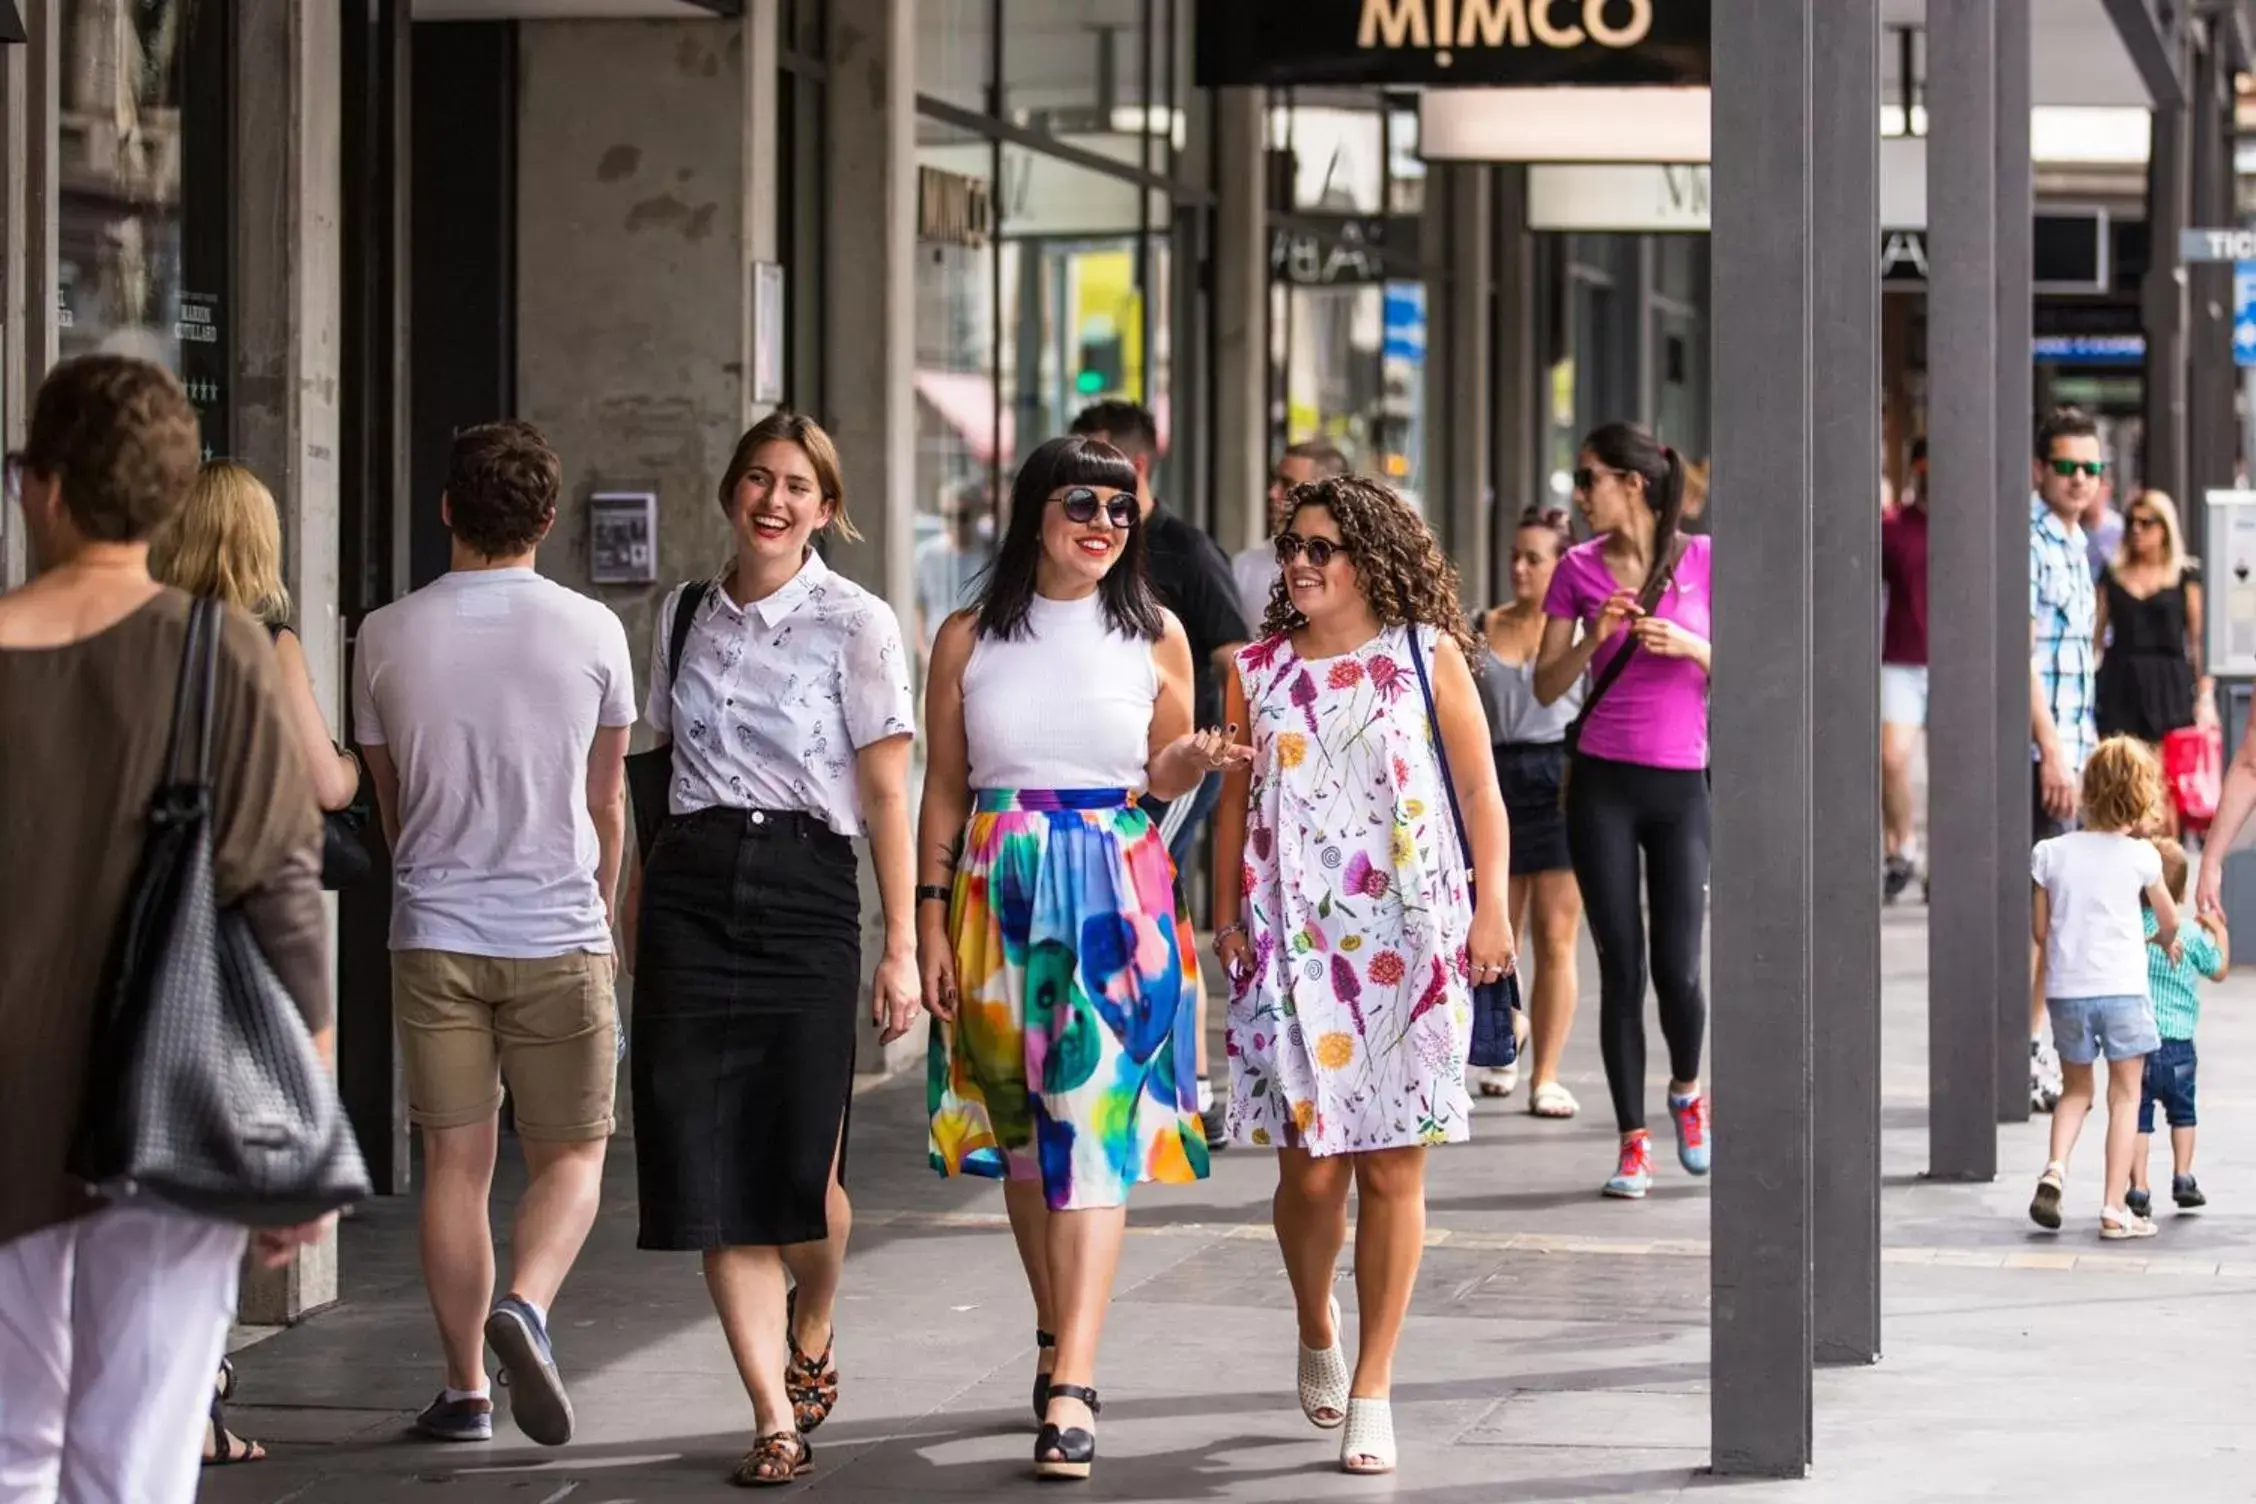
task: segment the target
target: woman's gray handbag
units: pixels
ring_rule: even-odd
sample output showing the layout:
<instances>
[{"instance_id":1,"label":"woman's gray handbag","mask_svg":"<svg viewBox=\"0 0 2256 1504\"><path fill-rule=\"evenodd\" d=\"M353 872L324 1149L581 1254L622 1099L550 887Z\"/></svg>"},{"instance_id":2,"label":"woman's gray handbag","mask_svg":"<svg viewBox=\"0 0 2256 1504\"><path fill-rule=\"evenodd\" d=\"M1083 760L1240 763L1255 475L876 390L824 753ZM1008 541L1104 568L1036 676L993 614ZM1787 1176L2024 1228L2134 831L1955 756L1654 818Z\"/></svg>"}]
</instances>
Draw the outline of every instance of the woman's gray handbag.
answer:
<instances>
[{"instance_id":1,"label":"woman's gray handbag","mask_svg":"<svg viewBox=\"0 0 2256 1504\"><path fill-rule=\"evenodd\" d=\"M197 600L189 616L162 782L151 799L142 855L115 934L90 1040L88 1079L68 1169L114 1203L151 1202L253 1228L293 1226L359 1201L372 1189L348 1119L296 1005L262 952L243 913L217 904L212 866L212 726L221 607Z\"/></svg>"}]
</instances>

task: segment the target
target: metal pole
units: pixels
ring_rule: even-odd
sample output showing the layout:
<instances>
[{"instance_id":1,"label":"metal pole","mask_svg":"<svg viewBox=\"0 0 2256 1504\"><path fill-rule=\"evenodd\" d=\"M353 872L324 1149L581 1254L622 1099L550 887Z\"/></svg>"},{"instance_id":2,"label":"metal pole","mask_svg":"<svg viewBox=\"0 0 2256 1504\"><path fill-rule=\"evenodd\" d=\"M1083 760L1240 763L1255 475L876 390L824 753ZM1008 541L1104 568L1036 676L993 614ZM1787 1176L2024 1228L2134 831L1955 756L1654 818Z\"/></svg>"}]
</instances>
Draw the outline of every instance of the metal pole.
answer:
<instances>
[{"instance_id":1,"label":"metal pole","mask_svg":"<svg viewBox=\"0 0 2256 1504\"><path fill-rule=\"evenodd\" d=\"M1991 910L1999 939L1997 954L1995 1108L2000 1122L2027 1121L2031 1110L2028 1060L2032 950L2028 855L2032 837L2027 689L2029 663L2027 502L2033 429L2033 186L2030 143L2032 84L2031 0L1994 0L1996 52L1995 122L1997 277L1995 489L1990 499L1998 539L1993 592L1998 693L1991 716L1998 795L1993 805L1997 863Z\"/></svg>"},{"instance_id":2,"label":"metal pole","mask_svg":"<svg viewBox=\"0 0 2256 1504\"><path fill-rule=\"evenodd\" d=\"M1999 933L1998 808L2002 799L2029 799L2026 769L2013 789L1999 787L1998 714L2007 694L2026 700L2027 669L2010 684L1999 684L1998 614L1987 606L1998 593L1998 316L1995 10L1992 0L1929 0L1929 433L1933 500L1930 524L1930 799L1929 1173L1939 1179L1989 1180L1996 1171L1995 1095L2001 942Z\"/></svg>"},{"instance_id":3,"label":"metal pole","mask_svg":"<svg viewBox=\"0 0 2256 1504\"><path fill-rule=\"evenodd\" d=\"M1813 955L1815 1154L1826 1171L1814 1187L1815 1356L1819 1362L1869 1363L1878 1357L1880 1340L1880 931L1876 878L1881 866L1878 754L1879 603L1877 466L1880 458L1878 184L1879 30L1877 0L1825 0L1817 7L1814 52L1814 307L1814 452L1837 460L1841 483L1816 490L1811 590L1827 607L1814 618L1813 658L1827 666L1814 685L1813 804L1824 813L1828 855L1812 869L1814 929L1826 939Z\"/></svg>"},{"instance_id":4,"label":"metal pole","mask_svg":"<svg viewBox=\"0 0 2256 1504\"><path fill-rule=\"evenodd\" d=\"M1714 760L1715 771L1713 976L1720 1007L1711 1024L1720 1102L1712 1215L1712 1463L1718 1474L1802 1477L1812 1457L1812 796L1813 190L1813 21L1819 0L1721 0L1714 6L1714 366L1731 377L1717 385L1713 418L1718 487L1732 500L1716 513Z\"/></svg>"},{"instance_id":5,"label":"metal pole","mask_svg":"<svg viewBox=\"0 0 2256 1504\"><path fill-rule=\"evenodd\" d=\"M2186 383L2185 360L2188 307L2186 270L2173 253L2189 215L2188 133L2191 107L2182 99L2154 110L2148 171L2147 204L2152 256L2142 289L2142 314L2146 344L2144 463L2139 477L2144 485L2186 498Z\"/></svg>"}]
</instances>

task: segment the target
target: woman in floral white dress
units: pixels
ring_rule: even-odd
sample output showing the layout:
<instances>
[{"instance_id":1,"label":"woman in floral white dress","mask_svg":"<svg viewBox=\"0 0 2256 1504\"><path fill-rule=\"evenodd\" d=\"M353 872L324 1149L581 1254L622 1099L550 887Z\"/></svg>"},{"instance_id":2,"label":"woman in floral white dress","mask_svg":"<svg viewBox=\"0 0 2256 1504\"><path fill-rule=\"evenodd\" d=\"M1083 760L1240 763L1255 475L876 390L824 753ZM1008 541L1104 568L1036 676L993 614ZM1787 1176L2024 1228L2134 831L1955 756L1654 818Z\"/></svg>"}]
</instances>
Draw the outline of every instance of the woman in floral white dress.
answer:
<instances>
[{"instance_id":1,"label":"woman in floral white dress","mask_svg":"<svg viewBox=\"0 0 2256 1504\"><path fill-rule=\"evenodd\" d=\"M1218 871L1241 870L1242 901L1217 900L1217 950L1234 983L1228 1030L1233 1139L1280 1152L1274 1219L1299 1310L1301 1406L1318 1427L1346 1426L1341 1464L1354 1473L1392 1470L1391 1369L1424 1242L1424 1150L1468 1137L1471 1104L1465 1081L1472 982L1497 980L1514 964L1508 914L1509 837L1452 567L1416 513L1378 481L1340 476L1297 488L1290 524L1275 540L1282 567L1260 641L1238 654L1228 718L1255 750L1252 769L1231 774L1217 814ZM1361 1334L1352 1381L1340 1343L1334 1285L1351 1183L1360 1195L1355 1264ZM1469 835L1476 907L1437 752L1445 750Z\"/></svg>"}]
</instances>

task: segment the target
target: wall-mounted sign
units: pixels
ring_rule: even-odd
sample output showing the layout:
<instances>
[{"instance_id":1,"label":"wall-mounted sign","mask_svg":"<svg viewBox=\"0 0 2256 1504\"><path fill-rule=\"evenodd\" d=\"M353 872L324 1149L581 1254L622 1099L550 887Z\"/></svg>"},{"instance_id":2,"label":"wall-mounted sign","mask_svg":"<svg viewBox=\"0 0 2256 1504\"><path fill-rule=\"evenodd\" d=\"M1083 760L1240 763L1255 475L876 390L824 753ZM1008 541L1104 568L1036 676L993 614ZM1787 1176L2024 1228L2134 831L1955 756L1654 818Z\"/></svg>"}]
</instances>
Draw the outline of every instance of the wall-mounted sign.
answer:
<instances>
[{"instance_id":1,"label":"wall-mounted sign","mask_svg":"<svg viewBox=\"0 0 2256 1504\"><path fill-rule=\"evenodd\" d=\"M1197 17L1197 81L1201 86L1330 84L1462 86L1503 85L1704 85L1710 78L1710 0L1230 0L1200 5Z\"/></svg>"},{"instance_id":2,"label":"wall-mounted sign","mask_svg":"<svg viewBox=\"0 0 2256 1504\"><path fill-rule=\"evenodd\" d=\"M1416 274L1418 263L1417 218L1300 213L1272 222L1271 273L1275 280L1306 286L1344 286L1373 284Z\"/></svg>"},{"instance_id":3,"label":"wall-mounted sign","mask_svg":"<svg viewBox=\"0 0 2256 1504\"><path fill-rule=\"evenodd\" d=\"M986 179L951 172L935 166L920 166L918 174L918 237L925 241L976 247L986 244L994 232L993 199Z\"/></svg>"},{"instance_id":4,"label":"wall-mounted sign","mask_svg":"<svg viewBox=\"0 0 2256 1504\"><path fill-rule=\"evenodd\" d=\"M1426 90L1419 101L1419 154L1429 161L1706 164L1711 156L1711 101L1705 84L1678 87L1568 86Z\"/></svg>"},{"instance_id":5,"label":"wall-mounted sign","mask_svg":"<svg viewBox=\"0 0 2256 1504\"><path fill-rule=\"evenodd\" d=\"M1598 164L1537 164L1527 170L1527 215L1530 228L1537 231L1600 233L1701 232L1711 228L1711 171L1706 165Z\"/></svg>"},{"instance_id":6,"label":"wall-mounted sign","mask_svg":"<svg viewBox=\"0 0 2256 1504\"><path fill-rule=\"evenodd\" d=\"M590 496L590 580L597 584L625 584L652 583L657 579L657 495L653 492L597 492Z\"/></svg>"}]
</instances>

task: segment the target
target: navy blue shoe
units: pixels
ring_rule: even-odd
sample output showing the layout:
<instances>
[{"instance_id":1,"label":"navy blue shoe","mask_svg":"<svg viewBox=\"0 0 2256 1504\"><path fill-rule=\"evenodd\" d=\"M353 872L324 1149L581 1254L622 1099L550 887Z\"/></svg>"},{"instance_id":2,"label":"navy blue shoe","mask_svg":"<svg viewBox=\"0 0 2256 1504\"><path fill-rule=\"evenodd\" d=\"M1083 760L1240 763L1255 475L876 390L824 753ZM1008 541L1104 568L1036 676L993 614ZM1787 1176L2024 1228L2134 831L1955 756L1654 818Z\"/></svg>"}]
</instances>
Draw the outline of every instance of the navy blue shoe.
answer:
<instances>
[{"instance_id":1,"label":"navy blue shoe","mask_svg":"<svg viewBox=\"0 0 2256 1504\"><path fill-rule=\"evenodd\" d=\"M493 1407L490 1399L481 1397L449 1400L443 1391L413 1422L413 1431L422 1438L444 1442L483 1442L492 1440Z\"/></svg>"},{"instance_id":2,"label":"navy blue shoe","mask_svg":"<svg viewBox=\"0 0 2256 1504\"><path fill-rule=\"evenodd\" d=\"M571 1440L575 1414L556 1367L544 1321L527 1302L511 1294L497 1303L486 1324L485 1335L500 1364L500 1382L510 1388L512 1417L524 1436L544 1446L562 1446Z\"/></svg>"},{"instance_id":3,"label":"navy blue shoe","mask_svg":"<svg viewBox=\"0 0 2256 1504\"><path fill-rule=\"evenodd\" d=\"M2126 1197L2126 1207L2136 1217L2151 1217L2152 1203L2151 1191L2133 1188L2128 1191Z\"/></svg>"}]
</instances>

